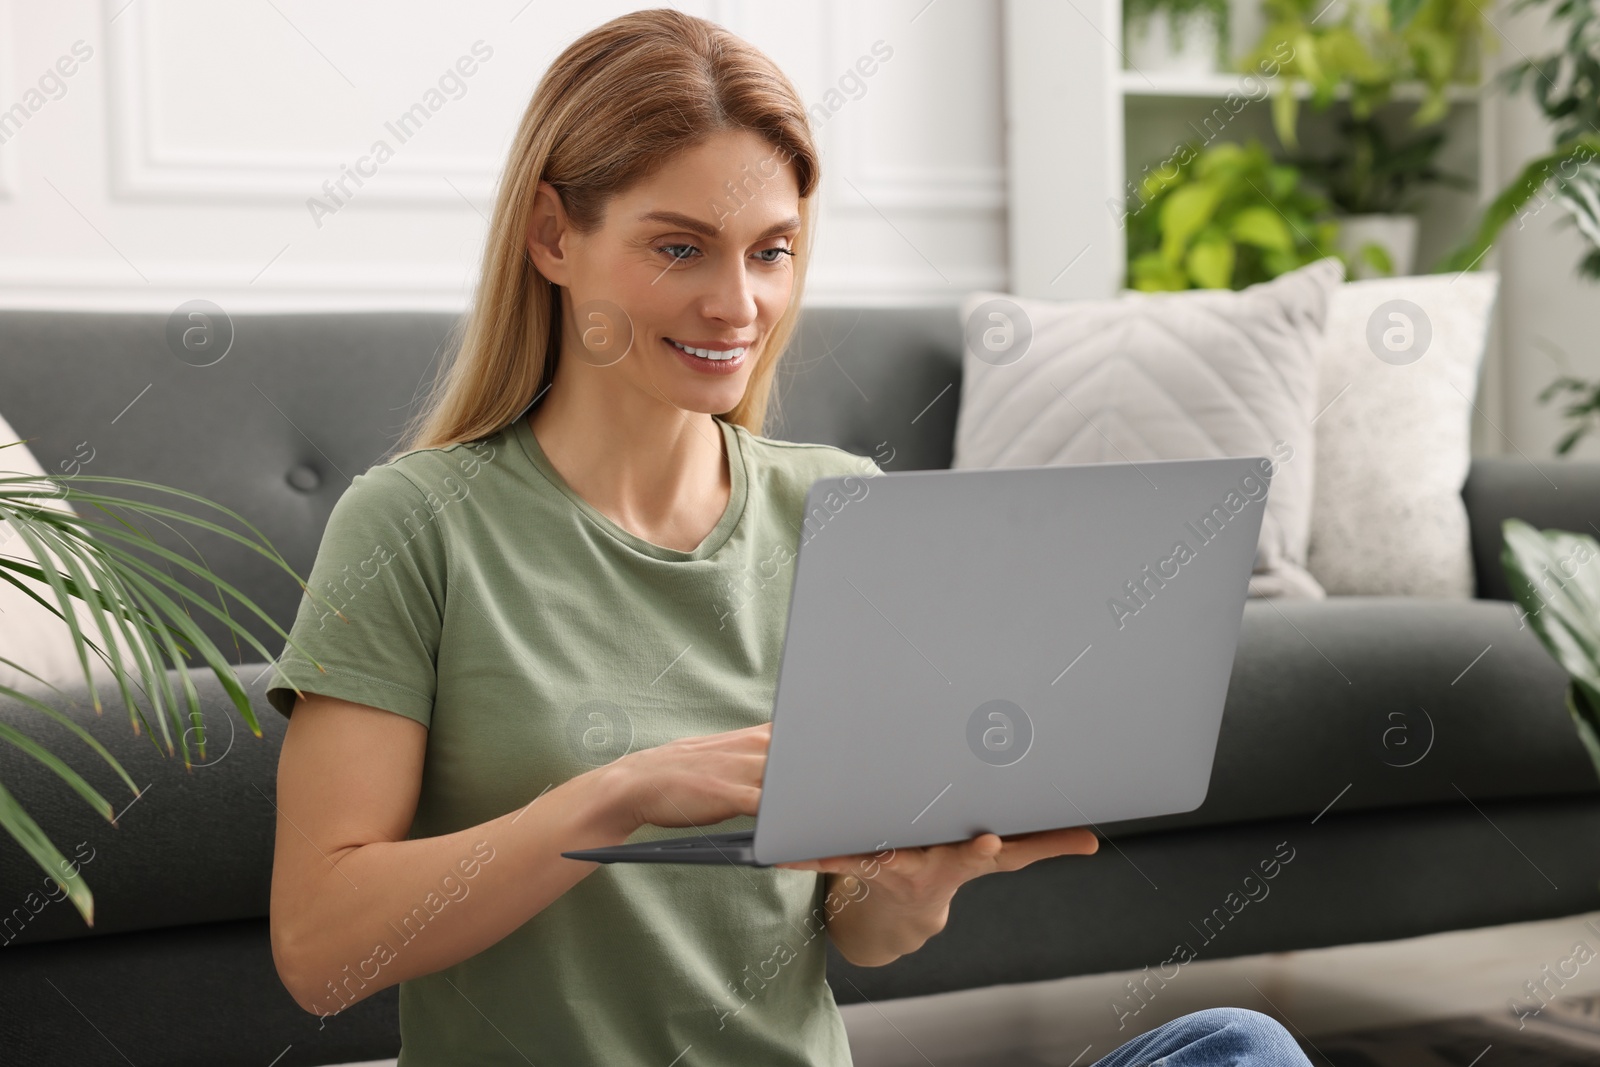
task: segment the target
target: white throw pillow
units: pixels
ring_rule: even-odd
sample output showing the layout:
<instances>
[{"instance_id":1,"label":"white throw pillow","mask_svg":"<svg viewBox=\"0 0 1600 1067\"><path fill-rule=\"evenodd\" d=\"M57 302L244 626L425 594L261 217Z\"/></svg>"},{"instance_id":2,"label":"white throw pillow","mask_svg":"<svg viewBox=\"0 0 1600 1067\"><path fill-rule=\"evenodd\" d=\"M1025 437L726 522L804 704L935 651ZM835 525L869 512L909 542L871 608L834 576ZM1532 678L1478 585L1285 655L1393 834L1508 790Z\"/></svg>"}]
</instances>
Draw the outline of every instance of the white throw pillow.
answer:
<instances>
[{"instance_id":1,"label":"white throw pillow","mask_svg":"<svg viewBox=\"0 0 1600 1067\"><path fill-rule=\"evenodd\" d=\"M1315 422L1318 461L1307 567L1328 593L1472 598L1475 588L1469 524L1461 493L1471 463L1471 421L1480 368L1499 279L1495 271L1364 280L1346 284L1335 294L1320 354L1319 412Z\"/></svg>"},{"instance_id":2,"label":"white throw pillow","mask_svg":"<svg viewBox=\"0 0 1600 1067\"><path fill-rule=\"evenodd\" d=\"M7 580L0 579L0 655L63 690L82 683L84 677L67 624ZM9 444L20 438L0 415L0 446L0 470L0 477L20 474L44 477L45 471L25 444ZM0 555L37 566L35 554L9 521L0 521ZM38 697L51 691L18 669L0 661L0 684ZM70 598L79 626L96 643L106 647L87 605L77 598ZM48 603L60 609L54 592L49 585L7 570L9 576L19 579ZM89 649L89 660L96 682L115 685L114 673ZM34 505L75 513L62 499L33 498ZM52 557L52 563L59 568L59 561Z\"/></svg>"},{"instance_id":3,"label":"white throw pillow","mask_svg":"<svg viewBox=\"0 0 1600 1067\"><path fill-rule=\"evenodd\" d=\"M1344 280L1342 263L1331 256L1242 291L1202 290L1155 294L1135 293L1098 301L1045 301L986 291L969 294L960 308L967 339L953 468L992 467L1266 455L1275 463L1249 595L1321 598L1324 591L1305 568L1312 501L1317 372L1316 349L1331 296ZM989 313L998 309L1017 319L1013 337Z\"/></svg>"}]
</instances>

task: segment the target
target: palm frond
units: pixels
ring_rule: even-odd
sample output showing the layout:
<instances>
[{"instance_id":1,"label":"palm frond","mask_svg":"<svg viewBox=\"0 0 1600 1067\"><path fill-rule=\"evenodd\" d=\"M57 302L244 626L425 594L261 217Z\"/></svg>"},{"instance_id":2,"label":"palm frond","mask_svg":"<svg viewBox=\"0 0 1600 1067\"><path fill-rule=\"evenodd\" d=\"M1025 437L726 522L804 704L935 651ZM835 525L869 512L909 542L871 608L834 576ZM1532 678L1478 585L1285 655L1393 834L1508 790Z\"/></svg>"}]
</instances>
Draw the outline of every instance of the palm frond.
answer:
<instances>
[{"instance_id":1,"label":"palm frond","mask_svg":"<svg viewBox=\"0 0 1600 1067\"><path fill-rule=\"evenodd\" d=\"M197 658L210 668L243 720L258 738L263 734L248 697L228 660L197 624L194 607L220 622L242 656L240 638L270 664L276 657L227 609L230 596L302 654L307 651L246 595L209 568L163 546L131 517L160 523L200 554L174 523L205 529L259 553L291 577L304 593L338 613L331 603L309 587L255 526L231 509L184 490L133 479L78 474L67 478L0 473L0 523L7 523L38 562L0 555L0 581L20 589L62 621L70 635L96 715L104 711L88 655L92 653L109 667L133 729L169 756L182 752L186 769L192 766L189 734L196 733L199 758L205 759L205 733L198 690L191 677L189 660ZM0 783L0 824L66 893L87 923L93 925L93 897L86 880L64 857L16 797ZM1 657L0 661L41 684L37 694L0 685L0 692L62 725L106 763L137 798L140 790L110 751L70 717L39 699L45 688L63 694L24 665ZM113 825L113 805L56 753L11 723L0 723L0 741L14 746L48 768ZM204 517L158 503L91 491L90 483L168 494L214 510L248 530L247 535ZM218 604L188 586L183 577L211 586ZM87 623L81 623L75 600L87 605ZM30 586L35 582L46 586L55 603ZM65 502L73 511L43 504L46 500ZM107 520L86 517L78 508ZM144 716L147 704L155 724Z\"/></svg>"}]
</instances>

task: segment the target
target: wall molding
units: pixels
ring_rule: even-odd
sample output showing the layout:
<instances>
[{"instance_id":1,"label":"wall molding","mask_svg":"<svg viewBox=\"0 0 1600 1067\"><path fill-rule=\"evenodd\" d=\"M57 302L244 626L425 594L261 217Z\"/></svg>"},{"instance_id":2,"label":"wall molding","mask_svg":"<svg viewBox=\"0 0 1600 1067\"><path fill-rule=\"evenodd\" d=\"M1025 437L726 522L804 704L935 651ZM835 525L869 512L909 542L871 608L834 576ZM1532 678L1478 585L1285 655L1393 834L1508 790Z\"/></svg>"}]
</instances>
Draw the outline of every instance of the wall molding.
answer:
<instances>
[{"instance_id":1,"label":"wall molding","mask_svg":"<svg viewBox=\"0 0 1600 1067\"><path fill-rule=\"evenodd\" d=\"M878 160L868 141L865 121L848 122L845 134L838 142L844 171L863 196L880 210L903 209L957 213L982 213L1003 210L1006 204L1006 173L1003 164L977 165L950 163L933 167L887 164ZM872 44L862 26L859 6L846 0L828 0L830 68L841 74ZM885 39L891 49L897 44Z\"/></svg>"},{"instance_id":2,"label":"wall molding","mask_svg":"<svg viewBox=\"0 0 1600 1067\"><path fill-rule=\"evenodd\" d=\"M353 263L299 266L281 264L258 276L259 264L170 263L143 267L150 283L130 285L128 268L118 260L64 260L47 263L0 260L0 309L40 309L169 311L188 300L206 298L231 311L409 310L460 310L469 304L476 274L440 264ZM928 269L919 260L915 265L887 268L861 267L830 271L812 270L803 301L808 306L953 306L974 289L1004 290L1003 270L979 266L962 271L945 270L951 285L929 285Z\"/></svg>"},{"instance_id":3,"label":"wall molding","mask_svg":"<svg viewBox=\"0 0 1600 1067\"><path fill-rule=\"evenodd\" d=\"M491 201L502 161L498 157L407 153L383 130L374 131L374 139L344 155L264 150L253 152L183 148L162 144L156 139L150 71L159 58L159 12L152 14L153 3L131 4L107 30L107 133L110 146L111 193L114 199L224 203L304 203L311 197L323 197L322 183L340 178L342 168L365 156L372 143L381 137L397 149L394 158L382 165L381 179L361 187L350 201L466 208L462 196L476 205ZM127 0L104 0L108 17Z\"/></svg>"},{"instance_id":4,"label":"wall molding","mask_svg":"<svg viewBox=\"0 0 1600 1067\"><path fill-rule=\"evenodd\" d=\"M350 115L327 116L283 84L305 43L251 20L193 26L163 0L90 0L96 70L71 119L32 144L25 135L0 151L0 225L33 236L0 247L0 307L170 310L187 300L205 297L231 310L461 309L469 302L480 262L483 219L491 209L503 158L426 151L423 139L406 144L349 201L350 217L321 220L335 234L315 248L300 239L313 233L304 205L366 147L338 159ZM805 301L820 306L949 306L971 289L1004 289L1004 167L976 164L949 139L977 123L989 126L989 86L935 131L897 121L897 106L914 107L925 81L943 85L951 60L992 37L989 15L954 10L941 24L940 7L910 27L914 5L878 24L843 0L820 0L793 20L762 0L701 0L707 16L758 43L770 41L813 105L879 36L894 41L897 56L817 132L827 163L818 203L829 235L828 256L811 263ZM81 8L30 8L0 0L0 90L13 92L36 60L29 51L78 26ZM216 34L258 41L280 71L256 86L229 76L210 86L171 66ZM216 114L258 106L275 87L298 103L276 123L218 145L192 124L188 93L217 93ZM75 176L65 190L136 268L97 243L39 179L39 168ZM25 217L60 213L74 228L74 243L63 246ZM517 35L537 34L537 5L516 24ZM326 147L312 151L296 133L306 123ZM394 77L384 95L405 96L404 77ZM505 151L501 132L480 142L495 152ZM499 84L480 104L504 104ZM442 123L462 98L434 115ZM938 263L932 269L907 241Z\"/></svg>"}]
</instances>

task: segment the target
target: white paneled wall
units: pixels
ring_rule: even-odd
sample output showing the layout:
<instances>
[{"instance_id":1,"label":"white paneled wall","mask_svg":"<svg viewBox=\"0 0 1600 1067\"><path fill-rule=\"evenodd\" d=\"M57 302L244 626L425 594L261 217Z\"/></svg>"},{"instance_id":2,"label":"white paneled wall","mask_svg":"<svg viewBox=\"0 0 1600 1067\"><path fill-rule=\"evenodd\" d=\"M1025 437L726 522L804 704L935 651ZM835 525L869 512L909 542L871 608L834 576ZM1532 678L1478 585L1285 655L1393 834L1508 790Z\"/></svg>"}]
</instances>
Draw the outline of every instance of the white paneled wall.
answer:
<instances>
[{"instance_id":1,"label":"white paneled wall","mask_svg":"<svg viewBox=\"0 0 1600 1067\"><path fill-rule=\"evenodd\" d=\"M516 122L548 61L584 31L640 3L501 0L452 5L424 0L50 0L0 0L0 306L170 309L200 297L229 309L460 308L470 296L491 194ZM952 304L973 288L1034 290L1062 297L1106 295L1121 282L1121 250L1104 201L1120 185L1124 114L1115 94L1117 0L1010 0L1012 64L1003 64L1007 5L998 0L704 0L676 5L725 25L770 53L812 106L824 157L819 239L806 298L814 304ZM1600 375L1600 288L1572 277L1580 243L1551 209L1507 236L1492 262L1504 272L1497 325L1500 346L1486 373L1474 446L1547 458L1561 420L1533 397L1562 368ZM1528 103L1497 95L1484 110L1505 133L1492 147L1491 171L1506 179L1549 140ZM1556 44L1539 11L1510 17L1503 4L1485 5L1501 43L1497 63ZM1029 10L1035 30L1019 30L1015 12ZM871 76L855 74L861 57L875 57ZM1600 456L1600 440L1589 440L1579 452Z\"/></svg>"},{"instance_id":2,"label":"white paneled wall","mask_svg":"<svg viewBox=\"0 0 1600 1067\"><path fill-rule=\"evenodd\" d=\"M203 297L230 309L459 308L469 299L493 189L516 124L544 68L571 40L615 15L646 4L528 0L452 5L414 0L321 4L308 0L0 0L0 306L167 309ZM725 25L774 56L812 108L825 160L818 244L808 283L808 303L948 304L971 288L1006 285L999 5L994 3L706 0L672 5ZM863 78L855 65L865 55L874 73Z\"/></svg>"}]
</instances>

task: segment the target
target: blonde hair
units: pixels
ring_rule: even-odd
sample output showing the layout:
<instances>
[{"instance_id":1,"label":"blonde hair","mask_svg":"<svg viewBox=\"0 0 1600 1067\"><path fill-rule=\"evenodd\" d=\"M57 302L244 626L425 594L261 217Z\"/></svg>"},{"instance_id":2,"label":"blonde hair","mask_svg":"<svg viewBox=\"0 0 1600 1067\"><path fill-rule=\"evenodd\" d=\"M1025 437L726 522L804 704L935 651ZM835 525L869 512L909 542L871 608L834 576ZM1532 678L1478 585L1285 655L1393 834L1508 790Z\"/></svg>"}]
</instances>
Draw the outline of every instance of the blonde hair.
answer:
<instances>
[{"instance_id":1,"label":"blonde hair","mask_svg":"<svg viewBox=\"0 0 1600 1067\"><path fill-rule=\"evenodd\" d=\"M608 200L654 172L675 153L694 147L718 131L744 129L763 137L795 171L800 198L791 301L770 332L741 401L721 418L762 434L779 358L797 324L812 234L811 194L819 181L819 162L806 109L792 83L762 51L714 23L669 8L629 12L585 34L563 51L540 80L517 129L490 221L478 284L471 307L457 329L454 353L442 363L427 399L392 454L480 439L506 427L553 381L561 346L560 291L534 267L524 242L535 191L541 179L557 188L570 223L582 234L600 227Z\"/></svg>"}]
</instances>

